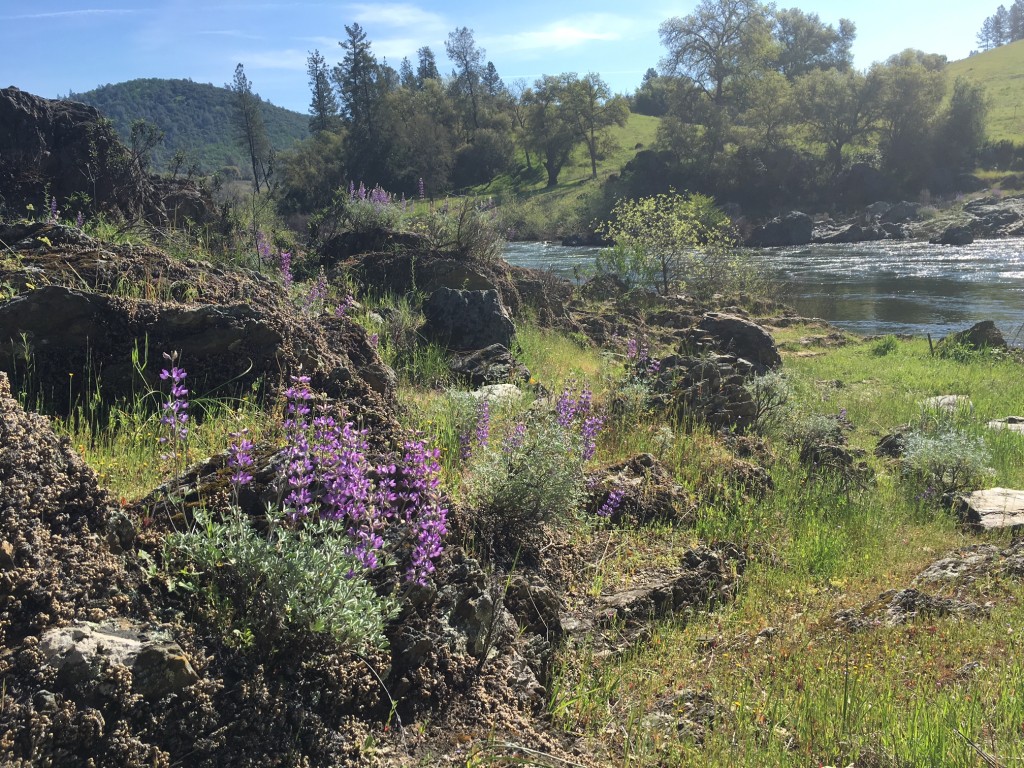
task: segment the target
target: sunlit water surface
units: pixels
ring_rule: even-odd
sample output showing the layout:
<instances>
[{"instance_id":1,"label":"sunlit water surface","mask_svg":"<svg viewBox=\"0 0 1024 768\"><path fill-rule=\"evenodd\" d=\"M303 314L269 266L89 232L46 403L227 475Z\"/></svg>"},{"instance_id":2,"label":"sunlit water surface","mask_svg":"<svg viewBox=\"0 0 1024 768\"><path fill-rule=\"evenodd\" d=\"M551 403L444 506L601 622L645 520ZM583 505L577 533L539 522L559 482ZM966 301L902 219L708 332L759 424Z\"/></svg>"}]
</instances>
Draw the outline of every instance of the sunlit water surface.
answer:
<instances>
[{"instance_id":1,"label":"sunlit water surface","mask_svg":"<svg viewBox=\"0 0 1024 768\"><path fill-rule=\"evenodd\" d=\"M1017 345L1024 344L1024 239L983 240L964 247L935 246L922 242L888 242L813 246L757 250L756 254L779 284L780 299L795 307L802 315L826 319L846 329L865 334L896 333L941 336L985 319L993 319L1007 338ZM504 257L513 264L552 271L571 280L589 276L598 249L555 246L538 243L510 243Z\"/></svg>"}]
</instances>

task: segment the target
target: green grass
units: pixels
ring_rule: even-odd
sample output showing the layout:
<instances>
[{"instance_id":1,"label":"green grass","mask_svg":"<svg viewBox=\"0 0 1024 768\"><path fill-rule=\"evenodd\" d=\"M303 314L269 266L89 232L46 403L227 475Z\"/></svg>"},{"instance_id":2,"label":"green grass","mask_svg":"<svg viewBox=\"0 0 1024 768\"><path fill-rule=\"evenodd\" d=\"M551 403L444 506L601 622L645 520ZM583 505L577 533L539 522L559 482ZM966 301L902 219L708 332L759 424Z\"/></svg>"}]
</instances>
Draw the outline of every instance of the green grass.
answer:
<instances>
[{"instance_id":1,"label":"green grass","mask_svg":"<svg viewBox=\"0 0 1024 768\"><path fill-rule=\"evenodd\" d=\"M609 176L616 173L643 148L649 148L654 144L660 119L655 117L631 114L625 127L613 126L609 133L615 147L598 159L597 179L592 178L591 164L584 145L578 146L569 161L559 174L557 187L546 187L547 178L536 156L532 156L535 173L516 177L505 174L474 190L474 195L497 195L502 200L505 216L512 219L520 235L543 239L551 239L576 231L588 225L599 207L597 202L602 186ZM525 165L525 156L519 156L519 162Z\"/></svg>"},{"instance_id":2,"label":"green grass","mask_svg":"<svg viewBox=\"0 0 1024 768\"><path fill-rule=\"evenodd\" d=\"M949 64L947 68L950 92L956 77L964 77L985 87L990 102L987 122L987 136L990 141L1008 140L1017 143L1024 142L1024 41L1018 41Z\"/></svg>"}]
</instances>

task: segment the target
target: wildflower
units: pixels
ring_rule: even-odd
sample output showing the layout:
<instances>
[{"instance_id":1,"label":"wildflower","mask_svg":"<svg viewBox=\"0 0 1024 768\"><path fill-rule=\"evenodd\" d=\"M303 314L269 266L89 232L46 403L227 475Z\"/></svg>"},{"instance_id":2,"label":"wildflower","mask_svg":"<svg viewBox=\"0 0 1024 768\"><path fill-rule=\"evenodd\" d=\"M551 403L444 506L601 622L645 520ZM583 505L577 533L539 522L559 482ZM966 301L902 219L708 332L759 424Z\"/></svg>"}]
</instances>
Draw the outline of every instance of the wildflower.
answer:
<instances>
[{"instance_id":1,"label":"wildflower","mask_svg":"<svg viewBox=\"0 0 1024 768\"><path fill-rule=\"evenodd\" d=\"M489 439L490 429L490 403L484 398L477 404L476 424L473 434L465 433L460 435L461 453L463 460L467 460L471 455L473 445L486 445Z\"/></svg>"},{"instance_id":2,"label":"wildflower","mask_svg":"<svg viewBox=\"0 0 1024 768\"><path fill-rule=\"evenodd\" d=\"M424 180L421 176L418 180L418 193L420 201L425 200L425 185Z\"/></svg>"},{"instance_id":3,"label":"wildflower","mask_svg":"<svg viewBox=\"0 0 1024 768\"><path fill-rule=\"evenodd\" d=\"M272 250L270 245L267 240L266 236L262 230L257 230L255 239L258 259L260 264L270 265L272 262Z\"/></svg>"},{"instance_id":4,"label":"wildflower","mask_svg":"<svg viewBox=\"0 0 1024 768\"><path fill-rule=\"evenodd\" d=\"M293 277L291 268L292 256L290 252L282 251L279 256L279 269L282 277L283 283L286 289L292 285L293 281Z\"/></svg>"},{"instance_id":5,"label":"wildflower","mask_svg":"<svg viewBox=\"0 0 1024 768\"><path fill-rule=\"evenodd\" d=\"M310 287L305 299L305 312L312 315L327 297L329 286L327 277L323 267L321 266L318 273L317 278Z\"/></svg>"},{"instance_id":6,"label":"wildflower","mask_svg":"<svg viewBox=\"0 0 1024 768\"><path fill-rule=\"evenodd\" d=\"M76 227L81 230L84 226L84 215L82 211L79 211L76 216Z\"/></svg>"},{"instance_id":7,"label":"wildflower","mask_svg":"<svg viewBox=\"0 0 1024 768\"><path fill-rule=\"evenodd\" d=\"M369 345L375 350L379 348L379 334L375 332L369 336L368 341Z\"/></svg>"},{"instance_id":8,"label":"wildflower","mask_svg":"<svg viewBox=\"0 0 1024 768\"><path fill-rule=\"evenodd\" d=\"M638 341L634 338L629 338L627 341L627 359L632 360L636 360L639 352Z\"/></svg>"},{"instance_id":9,"label":"wildflower","mask_svg":"<svg viewBox=\"0 0 1024 768\"><path fill-rule=\"evenodd\" d=\"M441 504L439 452L436 448L429 450L421 439L405 442L401 477L395 482L394 493L395 514L401 516L413 531L413 543L409 566L404 577L411 583L425 584L428 577L435 569L434 562L442 551L442 540L447 531L446 525L447 509Z\"/></svg>"},{"instance_id":10,"label":"wildflower","mask_svg":"<svg viewBox=\"0 0 1024 768\"><path fill-rule=\"evenodd\" d=\"M163 357L171 363L170 369L162 369L159 375L161 380L170 380L171 384L170 393L170 399L164 403L163 412L160 423L166 427L168 434L160 438L160 443L166 443L172 440L184 441L187 437L188 431L188 399L189 390L184 386L183 382L187 375L185 371L175 365L179 353L175 352L170 354L164 353Z\"/></svg>"},{"instance_id":11,"label":"wildflower","mask_svg":"<svg viewBox=\"0 0 1024 768\"><path fill-rule=\"evenodd\" d=\"M335 318L342 319L347 316L348 311L355 306L356 302L354 298L351 294L348 294L335 309Z\"/></svg>"},{"instance_id":12,"label":"wildflower","mask_svg":"<svg viewBox=\"0 0 1024 768\"><path fill-rule=\"evenodd\" d=\"M621 504L624 494L619 488L614 488L609 494L606 500L597 511L598 516L606 519L612 517Z\"/></svg>"},{"instance_id":13,"label":"wildflower","mask_svg":"<svg viewBox=\"0 0 1024 768\"><path fill-rule=\"evenodd\" d=\"M250 471L254 464L252 453L254 445L246 436L248 430L242 430L241 432L231 433L233 441L228 448L228 466L234 470L230 480L236 491L252 482L253 477Z\"/></svg>"},{"instance_id":14,"label":"wildflower","mask_svg":"<svg viewBox=\"0 0 1024 768\"><path fill-rule=\"evenodd\" d=\"M56 198L55 196L50 198L49 216L48 223L53 224L59 223L59 212Z\"/></svg>"},{"instance_id":15,"label":"wildflower","mask_svg":"<svg viewBox=\"0 0 1024 768\"><path fill-rule=\"evenodd\" d=\"M519 421L505 437L502 442L502 449L505 454L508 455L523 447L526 433L526 424Z\"/></svg>"},{"instance_id":16,"label":"wildflower","mask_svg":"<svg viewBox=\"0 0 1024 768\"><path fill-rule=\"evenodd\" d=\"M312 460L308 434L309 426L308 416L310 412L309 402L313 399L309 387L310 380L308 376L293 377L291 379L292 385L285 391L286 403L284 424L288 446L286 453L286 481L290 490L285 499L285 505L290 509L293 519L310 514L313 510L311 488L314 478L314 465Z\"/></svg>"}]
</instances>

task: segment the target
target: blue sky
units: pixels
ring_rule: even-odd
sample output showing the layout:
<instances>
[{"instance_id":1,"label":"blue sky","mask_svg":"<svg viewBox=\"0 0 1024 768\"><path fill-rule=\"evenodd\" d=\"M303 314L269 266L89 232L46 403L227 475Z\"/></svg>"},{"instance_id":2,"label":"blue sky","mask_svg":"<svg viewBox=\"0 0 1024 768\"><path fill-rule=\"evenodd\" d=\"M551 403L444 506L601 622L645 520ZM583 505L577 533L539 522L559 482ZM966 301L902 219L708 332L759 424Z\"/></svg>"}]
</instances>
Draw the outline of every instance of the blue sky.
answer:
<instances>
[{"instance_id":1,"label":"blue sky","mask_svg":"<svg viewBox=\"0 0 1024 768\"><path fill-rule=\"evenodd\" d=\"M660 23L671 16L684 16L696 8L697 1L633 0L627 2L516 0L421 2L240 2L236 0L167 0L163 2L129 2L125 0L0 0L0 87L14 85L47 98L141 77L185 78L222 85L231 79L236 64L242 61L257 93L277 104L305 113L310 102L305 69L307 53L317 47L331 64L339 61L344 25L358 22L366 29L376 55L395 65L425 44L433 48L443 74L452 69L444 56L444 40L455 27L468 26L506 82L521 77L531 81L543 74L597 71L617 92L633 91L647 68L656 65L664 52L656 32ZM843 16L856 22L855 64L861 69L907 47L948 55L951 60L965 57L975 46L975 37L985 17L993 12L999 1L866 0L856 3L797 0L777 3L781 7L796 6L834 24Z\"/></svg>"}]
</instances>

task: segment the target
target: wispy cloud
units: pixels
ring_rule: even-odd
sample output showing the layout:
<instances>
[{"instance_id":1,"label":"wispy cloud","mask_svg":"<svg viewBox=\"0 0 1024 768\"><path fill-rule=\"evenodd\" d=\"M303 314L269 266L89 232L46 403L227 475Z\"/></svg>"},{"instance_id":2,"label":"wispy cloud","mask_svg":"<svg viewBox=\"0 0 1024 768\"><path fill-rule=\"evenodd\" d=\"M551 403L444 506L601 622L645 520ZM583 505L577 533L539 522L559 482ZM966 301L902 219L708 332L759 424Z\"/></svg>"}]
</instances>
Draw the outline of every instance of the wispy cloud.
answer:
<instances>
[{"instance_id":1,"label":"wispy cloud","mask_svg":"<svg viewBox=\"0 0 1024 768\"><path fill-rule=\"evenodd\" d=\"M399 28L415 28L422 31L446 27L446 21L442 15L418 7L409 3L386 3L372 4L356 3L349 6L355 15L355 20L361 24L369 24Z\"/></svg>"},{"instance_id":2,"label":"wispy cloud","mask_svg":"<svg viewBox=\"0 0 1024 768\"><path fill-rule=\"evenodd\" d=\"M609 14L593 14L585 16L572 17L552 22L538 28L488 38L484 41L488 50L500 53L542 53L546 51L576 48L594 42L607 42L621 40L633 26L633 22L625 17Z\"/></svg>"},{"instance_id":3,"label":"wispy cloud","mask_svg":"<svg viewBox=\"0 0 1024 768\"><path fill-rule=\"evenodd\" d=\"M8 21L21 20L36 20L111 15L126 15L140 13L139 9L80 9L74 10L34 13L0 16L0 20Z\"/></svg>"},{"instance_id":4,"label":"wispy cloud","mask_svg":"<svg viewBox=\"0 0 1024 768\"><path fill-rule=\"evenodd\" d=\"M245 32L244 30L226 29L220 30L198 30L195 34L207 36L214 36L227 37L241 39L260 40L265 39L263 36Z\"/></svg>"}]
</instances>

